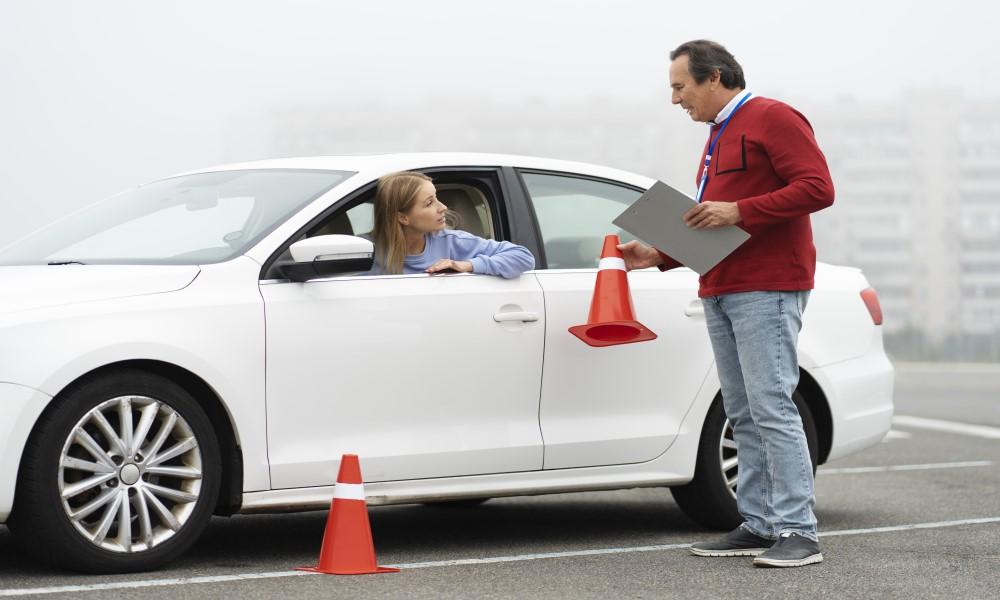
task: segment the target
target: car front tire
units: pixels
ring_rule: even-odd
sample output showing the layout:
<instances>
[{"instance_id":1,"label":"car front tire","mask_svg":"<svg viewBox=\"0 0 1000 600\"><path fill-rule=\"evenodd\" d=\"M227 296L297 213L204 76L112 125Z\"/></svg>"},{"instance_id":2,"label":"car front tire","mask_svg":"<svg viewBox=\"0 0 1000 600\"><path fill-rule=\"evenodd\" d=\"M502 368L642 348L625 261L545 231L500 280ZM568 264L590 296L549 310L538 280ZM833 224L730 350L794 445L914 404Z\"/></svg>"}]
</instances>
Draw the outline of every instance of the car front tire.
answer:
<instances>
[{"instance_id":1,"label":"car front tire","mask_svg":"<svg viewBox=\"0 0 1000 600\"><path fill-rule=\"evenodd\" d=\"M194 543L205 528L217 502L221 475L221 462L217 438L205 411L186 390L163 376L139 371L120 371L80 381L61 394L36 425L22 458L10 527L23 549L42 561L71 570L92 573L122 573L155 569L176 558Z\"/></svg>"},{"instance_id":2,"label":"car front tire","mask_svg":"<svg viewBox=\"0 0 1000 600\"><path fill-rule=\"evenodd\" d=\"M670 487L673 497L684 513L699 524L709 528L729 531L744 522L736 506L737 452L730 425L725 413L721 395L712 404L706 417L700 439L694 478L686 485ZM818 433L812 414L802 395L797 390L792 396L800 415L807 441L814 475L818 462Z\"/></svg>"}]
</instances>

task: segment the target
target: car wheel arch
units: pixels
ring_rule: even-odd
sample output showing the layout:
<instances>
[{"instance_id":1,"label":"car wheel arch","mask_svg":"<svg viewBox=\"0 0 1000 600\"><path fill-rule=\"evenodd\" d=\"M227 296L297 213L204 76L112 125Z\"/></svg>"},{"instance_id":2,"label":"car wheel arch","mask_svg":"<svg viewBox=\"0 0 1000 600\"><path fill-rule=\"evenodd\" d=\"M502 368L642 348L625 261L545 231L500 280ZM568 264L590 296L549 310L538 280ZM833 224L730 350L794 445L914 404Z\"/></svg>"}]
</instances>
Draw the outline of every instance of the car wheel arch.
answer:
<instances>
[{"instance_id":1,"label":"car wheel arch","mask_svg":"<svg viewBox=\"0 0 1000 600\"><path fill-rule=\"evenodd\" d=\"M818 464L825 464L832 448L833 436L833 420L827 397L815 379L804 369L800 368L800 377L797 390L805 401L812 415L816 429L818 441Z\"/></svg>"},{"instance_id":2,"label":"car wheel arch","mask_svg":"<svg viewBox=\"0 0 1000 600\"><path fill-rule=\"evenodd\" d=\"M683 485L669 486L675 501L687 516L703 526L718 529L733 529L741 520L733 490L734 474L729 471L735 467L735 448L730 426L723 407L721 390L717 390L702 417L693 478ZM828 456L831 429L829 425L829 409L826 403L825 395L810 375L801 370L800 380L793 397L801 415L814 469Z\"/></svg>"},{"instance_id":3,"label":"car wheel arch","mask_svg":"<svg viewBox=\"0 0 1000 600\"><path fill-rule=\"evenodd\" d=\"M833 439L833 420L827 397L820 386L808 371L800 367L800 377L796 390L803 398L812 415L817 432L818 444L818 464L824 464L831 452ZM721 400L721 389L717 388L715 393L705 404L699 422L703 424L714 401Z\"/></svg>"},{"instance_id":4,"label":"car wheel arch","mask_svg":"<svg viewBox=\"0 0 1000 600\"><path fill-rule=\"evenodd\" d=\"M82 374L71 381L58 392L36 421L28 439L36 435L38 425L50 411L58 409L61 399L68 391L87 381L118 372L127 371L152 373L173 381L196 399L207 415L215 431L222 460L222 475L218 500L214 514L226 516L237 513L242 505L243 471L243 458L238 436L230 414L220 397L204 379L187 369L169 362L145 359L135 359L106 364Z\"/></svg>"}]
</instances>

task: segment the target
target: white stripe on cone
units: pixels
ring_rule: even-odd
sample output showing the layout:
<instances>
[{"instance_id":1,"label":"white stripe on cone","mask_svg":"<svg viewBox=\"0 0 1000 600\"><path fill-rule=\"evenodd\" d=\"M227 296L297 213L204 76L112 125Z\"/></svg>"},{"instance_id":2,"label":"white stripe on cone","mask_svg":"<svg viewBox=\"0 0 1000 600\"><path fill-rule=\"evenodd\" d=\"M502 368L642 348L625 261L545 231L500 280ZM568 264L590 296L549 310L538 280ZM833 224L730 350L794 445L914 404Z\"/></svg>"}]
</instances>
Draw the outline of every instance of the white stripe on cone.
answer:
<instances>
[{"instance_id":1,"label":"white stripe on cone","mask_svg":"<svg viewBox=\"0 0 1000 600\"><path fill-rule=\"evenodd\" d=\"M598 267L600 270L611 269L625 271L626 267L624 259L615 257L600 258Z\"/></svg>"},{"instance_id":2,"label":"white stripe on cone","mask_svg":"<svg viewBox=\"0 0 1000 600\"><path fill-rule=\"evenodd\" d=\"M333 499L366 500L363 484L350 484L337 482L335 486L333 495Z\"/></svg>"}]
</instances>

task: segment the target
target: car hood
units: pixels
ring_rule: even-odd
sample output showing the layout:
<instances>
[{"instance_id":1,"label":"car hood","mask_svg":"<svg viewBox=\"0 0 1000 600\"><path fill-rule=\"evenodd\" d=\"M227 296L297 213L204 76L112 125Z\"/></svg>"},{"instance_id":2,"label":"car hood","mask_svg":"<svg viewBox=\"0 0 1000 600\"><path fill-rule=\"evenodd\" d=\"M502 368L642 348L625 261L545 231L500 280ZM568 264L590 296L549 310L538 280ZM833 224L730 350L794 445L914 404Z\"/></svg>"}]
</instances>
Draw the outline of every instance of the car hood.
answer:
<instances>
[{"instance_id":1,"label":"car hood","mask_svg":"<svg viewBox=\"0 0 1000 600\"><path fill-rule=\"evenodd\" d=\"M56 265L52 266L0 266L0 290L0 314L4 314L63 305L174 291L184 288L196 278L200 271L198 265Z\"/></svg>"}]
</instances>

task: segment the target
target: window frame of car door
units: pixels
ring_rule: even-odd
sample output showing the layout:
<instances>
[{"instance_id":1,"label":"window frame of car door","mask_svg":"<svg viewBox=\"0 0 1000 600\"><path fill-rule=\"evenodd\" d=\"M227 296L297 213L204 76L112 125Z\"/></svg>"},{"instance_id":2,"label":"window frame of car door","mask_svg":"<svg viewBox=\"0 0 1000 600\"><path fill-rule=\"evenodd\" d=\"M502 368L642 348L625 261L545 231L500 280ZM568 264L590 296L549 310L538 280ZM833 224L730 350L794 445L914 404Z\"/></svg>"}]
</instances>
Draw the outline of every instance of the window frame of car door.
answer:
<instances>
[{"instance_id":1,"label":"window frame of car door","mask_svg":"<svg viewBox=\"0 0 1000 600\"><path fill-rule=\"evenodd\" d=\"M508 216L511 212L507 178L500 167L482 166L435 166L409 170L423 173L435 179L435 183L471 183L483 192L489 209L492 213L493 235L495 240L507 240L520 243L517 238L512 238ZM367 183L336 201L299 229L274 250L262 266L259 277L260 281L288 281L279 270L278 259L288 251L289 247L304 235L320 226L340 211L350 210L358 200L373 193L377 184L377 180Z\"/></svg>"},{"instance_id":2,"label":"window frame of car door","mask_svg":"<svg viewBox=\"0 0 1000 600\"><path fill-rule=\"evenodd\" d=\"M646 190L638 186L617 180L580 173L538 168L519 168L515 167L505 169L505 175L508 180L508 187L512 190L511 197L511 202L513 206L512 214L516 216L517 230L521 235L533 237L531 246L522 242L518 242L532 250L536 258L536 270L549 270L548 264L544 249L544 239L531 195L522 177L522 173L545 175L587 180L622 187L643 194Z\"/></svg>"}]
</instances>

